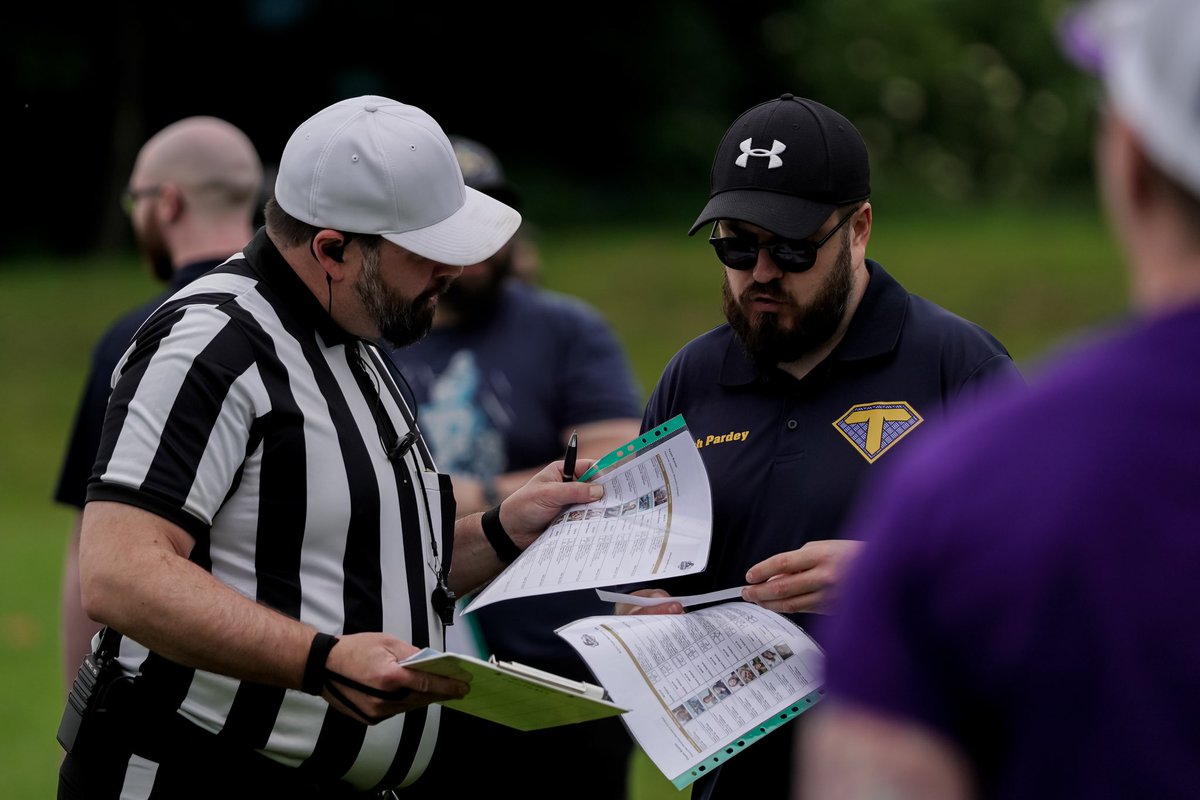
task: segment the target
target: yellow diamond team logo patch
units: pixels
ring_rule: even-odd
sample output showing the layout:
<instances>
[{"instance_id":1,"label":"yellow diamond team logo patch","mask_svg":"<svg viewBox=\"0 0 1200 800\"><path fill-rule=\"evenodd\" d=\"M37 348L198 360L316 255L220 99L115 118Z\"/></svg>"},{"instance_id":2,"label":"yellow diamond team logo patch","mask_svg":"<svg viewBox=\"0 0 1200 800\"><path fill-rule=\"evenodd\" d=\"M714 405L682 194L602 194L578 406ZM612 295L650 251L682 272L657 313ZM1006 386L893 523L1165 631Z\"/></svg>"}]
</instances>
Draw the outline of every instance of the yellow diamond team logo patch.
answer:
<instances>
[{"instance_id":1,"label":"yellow diamond team logo patch","mask_svg":"<svg viewBox=\"0 0 1200 800\"><path fill-rule=\"evenodd\" d=\"M906 401L865 403L853 406L841 418L832 424L856 449L871 464L891 447L923 422L922 418Z\"/></svg>"}]
</instances>

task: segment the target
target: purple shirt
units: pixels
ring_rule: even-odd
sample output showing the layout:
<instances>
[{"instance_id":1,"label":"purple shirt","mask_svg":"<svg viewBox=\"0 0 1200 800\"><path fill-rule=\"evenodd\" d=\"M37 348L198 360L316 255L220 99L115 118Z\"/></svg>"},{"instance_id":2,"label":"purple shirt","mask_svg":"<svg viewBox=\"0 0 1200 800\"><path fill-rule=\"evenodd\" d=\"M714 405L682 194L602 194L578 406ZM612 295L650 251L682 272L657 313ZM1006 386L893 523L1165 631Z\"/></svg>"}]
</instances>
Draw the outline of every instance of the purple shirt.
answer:
<instances>
[{"instance_id":1,"label":"purple shirt","mask_svg":"<svg viewBox=\"0 0 1200 800\"><path fill-rule=\"evenodd\" d=\"M930 727L956 743L973 763L984 797L1200 798L1200 534L1200 306L1109 333L1064 360L1022 392L992 398L973 414L953 421L892 464L877 492L866 497L851 527L870 542L845 583L839 607L825 630L829 695Z\"/></svg>"}]
</instances>

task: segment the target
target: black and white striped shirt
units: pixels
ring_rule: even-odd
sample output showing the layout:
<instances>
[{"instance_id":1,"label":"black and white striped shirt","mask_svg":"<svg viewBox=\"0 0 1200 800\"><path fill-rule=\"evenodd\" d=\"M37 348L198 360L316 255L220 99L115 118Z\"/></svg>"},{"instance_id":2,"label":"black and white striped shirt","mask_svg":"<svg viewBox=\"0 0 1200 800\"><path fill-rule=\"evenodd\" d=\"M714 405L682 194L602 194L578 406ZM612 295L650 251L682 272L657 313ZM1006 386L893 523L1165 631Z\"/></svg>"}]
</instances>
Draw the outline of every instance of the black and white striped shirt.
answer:
<instances>
[{"instance_id":1,"label":"black and white striped shirt","mask_svg":"<svg viewBox=\"0 0 1200 800\"><path fill-rule=\"evenodd\" d=\"M392 461L384 448L413 427L379 350L337 327L261 230L243 252L174 295L143 325L114 373L114 389L87 499L116 501L144 508L184 528L196 541L191 560L243 594L330 634L385 631L417 646L444 647L444 632L429 599L437 584L436 565L449 562L454 513L449 479L437 473L422 441ZM319 697L185 668L124 637L119 662L146 689L195 724L259 750L276 760L366 789L397 786L416 779L432 752L440 706L417 710L368 727L332 709Z\"/></svg>"}]
</instances>

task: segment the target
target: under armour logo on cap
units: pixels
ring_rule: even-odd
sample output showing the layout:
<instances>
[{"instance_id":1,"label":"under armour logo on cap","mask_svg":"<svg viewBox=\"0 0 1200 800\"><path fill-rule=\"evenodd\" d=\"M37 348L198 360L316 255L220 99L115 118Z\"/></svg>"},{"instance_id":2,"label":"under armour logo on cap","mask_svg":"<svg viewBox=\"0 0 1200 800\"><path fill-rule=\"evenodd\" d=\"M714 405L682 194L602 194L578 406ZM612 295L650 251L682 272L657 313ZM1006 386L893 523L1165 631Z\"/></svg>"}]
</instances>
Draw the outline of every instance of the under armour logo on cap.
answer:
<instances>
[{"instance_id":1,"label":"under armour logo on cap","mask_svg":"<svg viewBox=\"0 0 1200 800\"><path fill-rule=\"evenodd\" d=\"M783 166L783 160L777 155L787 150L786 145L774 139L770 150L760 148L752 149L752 138L748 138L740 143L741 154L735 160L736 165L743 168L747 167L748 157L769 157L768 170Z\"/></svg>"},{"instance_id":2,"label":"under armour logo on cap","mask_svg":"<svg viewBox=\"0 0 1200 800\"><path fill-rule=\"evenodd\" d=\"M713 162L708 202L688 233L722 218L754 224L780 237L802 239L812 235L838 207L867 199L870 195L869 164L864 139L845 116L815 101L787 94L753 107L736 118L720 141Z\"/></svg>"}]
</instances>

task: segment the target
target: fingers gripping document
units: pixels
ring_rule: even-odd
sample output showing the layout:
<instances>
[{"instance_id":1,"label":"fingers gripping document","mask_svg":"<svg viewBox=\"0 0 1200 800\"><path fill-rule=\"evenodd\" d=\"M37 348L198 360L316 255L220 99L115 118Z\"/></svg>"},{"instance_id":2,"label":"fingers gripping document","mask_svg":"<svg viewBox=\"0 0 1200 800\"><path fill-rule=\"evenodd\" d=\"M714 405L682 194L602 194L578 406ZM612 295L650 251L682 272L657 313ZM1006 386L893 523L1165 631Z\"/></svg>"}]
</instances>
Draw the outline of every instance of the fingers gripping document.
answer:
<instances>
[{"instance_id":1,"label":"fingers gripping document","mask_svg":"<svg viewBox=\"0 0 1200 800\"><path fill-rule=\"evenodd\" d=\"M610 615L585 618L558 628L555 632L577 651L600 685L574 680L515 663L426 649L401 662L406 667L470 682L467 696L441 705L525 731L619 716L634 740L676 788L683 789L704 774L784 725L821 700L824 656L815 641L786 617L750 603L735 601L675 615Z\"/></svg>"},{"instance_id":2,"label":"fingers gripping document","mask_svg":"<svg viewBox=\"0 0 1200 800\"><path fill-rule=\"evenodd\" d=\"M787 617L740 600L741 586L701 595L665 599L705 607L684 614L591 616L558 628L556 632L578 652L600 685L581 690L554 685L561 677L540 684L527 668L488 671L488 679L500 674L556 693L552 707L574 706L572 713L619 715L634 739L675 787L681 789L811 707L822 695L823 655L816 643ZM576 589L610 587L700 572L706 567L712 534L712 509L709 481L702 460L682 416L678 416L598 460L579 480L600 482L605 490L603 499L566 508L547 530L466 606L463 613L507 599ZM476 708L463 710L484 716L483 685L477 677L467 698L443 705L476 701ZM664 600L601 592L602 598L647 606ZM538 719L537 726L563 724L580 718ZM518 707L507 688L499 696L506 709Z\"/></svg>"},{"instance_id":3,"label":"fingers gripping document","mask_svg":"<svg viewBox=\"0 0 1200 800\"><path fill-rule=\"evenodd\" d=\"M711 491L705 467L682 416L677 416L598 460L579 480L600 482L606 491L599 501L567 507L540 537L466 606L464 614L500 600L578 589L593 588L678 576L702 571L706 567L712 531Z\"/></svg>"}]
</instances>

